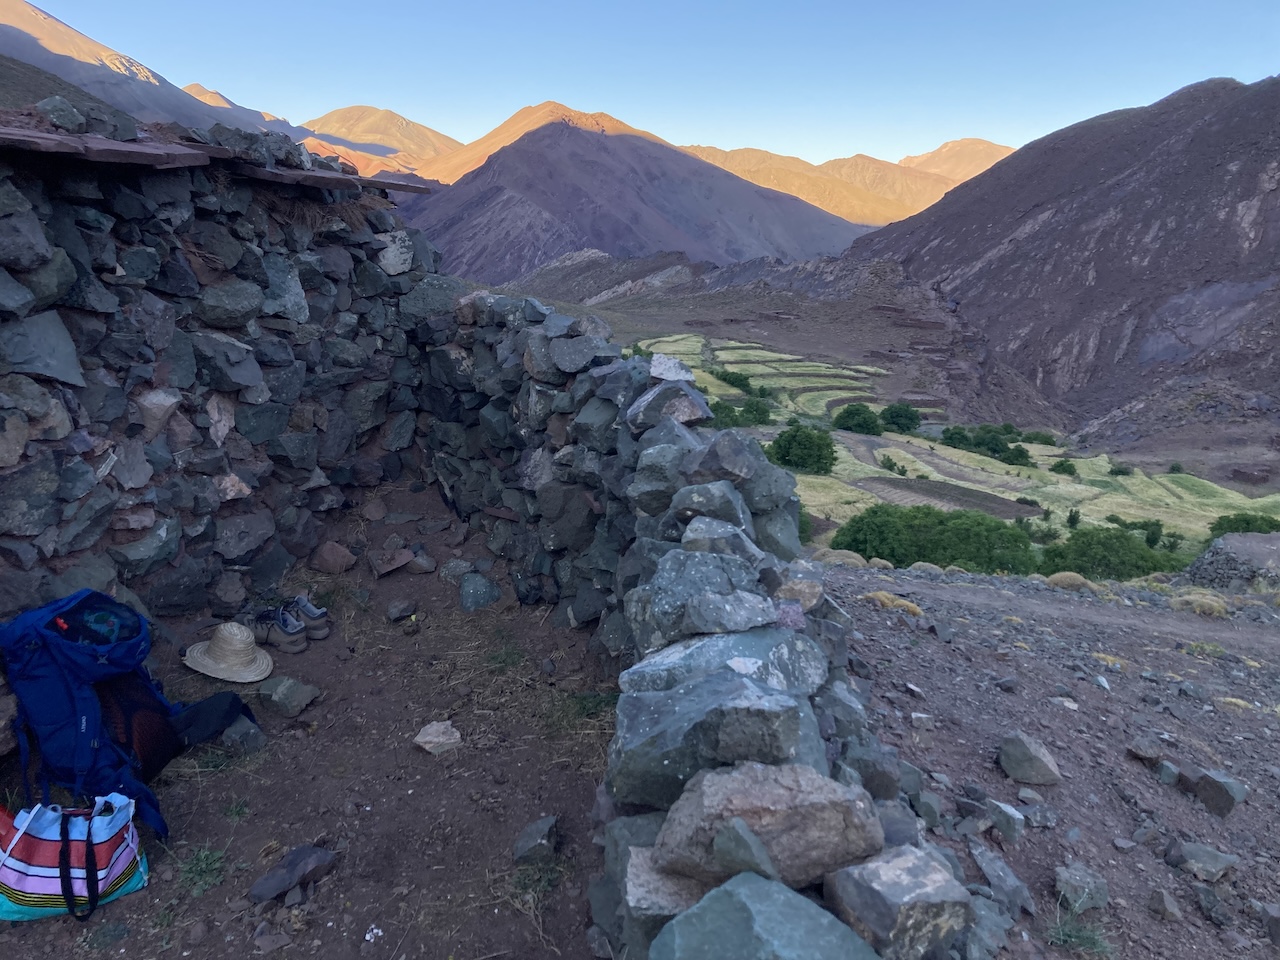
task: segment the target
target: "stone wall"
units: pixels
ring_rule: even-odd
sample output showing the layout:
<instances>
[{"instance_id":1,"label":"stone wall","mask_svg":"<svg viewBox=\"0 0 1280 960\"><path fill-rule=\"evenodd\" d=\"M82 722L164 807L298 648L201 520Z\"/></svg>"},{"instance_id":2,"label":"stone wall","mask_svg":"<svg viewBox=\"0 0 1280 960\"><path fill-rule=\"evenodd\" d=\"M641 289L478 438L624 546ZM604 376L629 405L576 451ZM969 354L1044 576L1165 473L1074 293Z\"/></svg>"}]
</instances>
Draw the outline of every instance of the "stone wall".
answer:
<instances>
[{"instance_id":1,"label":"stone wall","mask_svg":"<svg viewBox=\"0 0 1280 960\"><path fill-rule=\"evenodd\" d=\"M709 956L696 931L740 907L770 915L758 929L813 929L810 957L857 955L861 939L912 938L911 957L949 942L971 918L967 892L956 886L947 859L924 843L901 850L911 792L898 761L870 736L859 680L849 674L848 618L823 592L821 566L799 560L795 481L743 433L702 429L712 416L687 367L667 357L624 359L600 320L559 315L536 301L474 293L435 272L439 257L423 237L403 228L379 194L260 182L233 165L162 172L16 155L0 174L0 617L84 586L113 590L157 616L204 609L229 617L318 548L327 516L347 505L352 490L408 476L431 482L506 563L520 602L556 604L568 625L592 630L592 645L620 676L622 694L601 804L607 869L591 891L596 946L637 958ZM271 165L267 145L246 134L238 154ZM793 891L825 881L831 913ZM929 901L923 921L912 912L915 892Z\"/></svg>"}]
</instances>

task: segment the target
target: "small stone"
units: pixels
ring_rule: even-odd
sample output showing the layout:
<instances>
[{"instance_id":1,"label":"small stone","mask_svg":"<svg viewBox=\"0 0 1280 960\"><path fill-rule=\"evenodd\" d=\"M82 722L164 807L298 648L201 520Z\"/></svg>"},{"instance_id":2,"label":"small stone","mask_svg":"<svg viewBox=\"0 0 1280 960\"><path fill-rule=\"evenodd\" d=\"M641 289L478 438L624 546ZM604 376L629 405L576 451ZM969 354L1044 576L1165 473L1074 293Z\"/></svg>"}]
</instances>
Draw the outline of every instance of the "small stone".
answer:
<instances>
[{"instance_id":1,"label":"small stone","mask_svg":"<svg viewBox=\"0 0 1280 960\"><path fill-rule=\"evenodd\" d=\"M1177 867L1203 881L1214 884L1240 861L1238 856L1223 853L1208 845L1196 843L1184 843L1176 839L1170 841L1165 852L1165 860L1170 866Z\"/></svg>"},{"instance_id":2,"label":"small stone","mask_svg":"<svg viewBox=\"0 0 1280 960\"><path fill-rule=\"evenodd\" d=\"M996 687L1000 690L1007 693L1016 693L1019 688L1019 681L1017 677L1010 675L996 681Z\"/></svg>"},{"instance_id":3,"label":"small stone","mask_svg":"<svg viewBox=\"0 0 1280 960\"><path fill-rule=\"evenodd\" d=\"M474 565L472 561L459 558L452 558L441 565L439 575L441 580L456 585L460 584L462 577L474 571Z\"/></svg>"},{"instance_id":4,"label":"small stone","mask_svg":"<svg viewBox=\"0 0 1280 960\"><path fill-rule=\"evenodd\" d=\"M513 859L518 864L548 863L554 859L559 841L556 816L546 816L526 826L519 835L513 847Z\"/></svg>"},{"instance_id":5,"label":"small stone","mask_svg":"<svg viewBox=\"0 0 1280 960\"><path fill-rule=\"evenodd\" d=\"M1109 892L1107 882L1101 875L1078 862L1073 862L1064 867L1058 867L1055 872L1055 889L1067 909L1073 913L1080 913L1090 909L1102 909L1108 904Z\"/></svg>"},{"instance_id":6,"label":"small stone","mask_svg":"<svg viewBox=\"0 0 1280 960\"><path fill-rule=\"evenodd\" d=\"M455 729L450 721L431 722L422 728L414 740L414 744L434 755L438 755L453 749L460 747L462 741L461 734Z\"/></svg>"},{"instance_id":7,"label":"small stone","mask_svg":"<svg viewBox=\"0 0 1280 960\"><path fill-rule=\"evenodd\" d=\"M255 882L248 893L248 898L255 903L263 903L276 899L296 887L313 883L328 874L336 864L337 855L331 851L323 848L308 845L295 848L283 856L280 862Z\"/></svg>"},{"instance_id":8,"label":"small stone","mask_svg":"<svg viewBox=\"0 0 1280 960\"><path fill-rule=\"evenodd\" d=\"M496 583L480 574L476 573L468 573L462 577L459 587L460 604L465 612L473 612L494 604L502 600L502 592Z\"/></svg>"},{"instance_id":9,"label":"small stone","mask_svg":"<svg viewBox=\"0 0 1280 960\"><path fill-rule=\"evenodd\" d=\"M1017 794L1019 801L1025 804L1036 804L1045 802L1044 797L1034 790L1028 787L1023 787L1019 789Z\"/></svg>"},{"instance_id":10,"label":"small stone","mask_svg":"<svg viewBox=\"0 0 1280 960\"><path fill-rule=\"evenodd\" d=\"M1061 782L1062 778L1056 763L1044 744L1021 731L1016 731L1002 740L999 756L1000 765L1006 774L1016 782L1037 785L1053 785Z\"/></svg>"},{"instance_id":11,"label":"small stone","mask_svg":"<svg viewBox=\"0 0 1280 960\"><path fill-rule=\"evenodd\" d=\"M1244 801L1249 794L1249 787L1241 781L1220 770L1205 771L1196 787L1196 795L1210 812L1223 819L1232 812L1236 805Z\"/></svg>"},{"instance_id":12,"label":"small stone","mask_svg":"<svg viewBox=\"0 0 1280 960\"><path fill-rule=\"evenodd\" d=\"M1024 815L1010 805L989 798L986 802L986 814L990 819L1005 841L1011 844L1017 844L1021 839L1025 830L1026 822Z\"/></svg>"},{"instance_id":13,"label":"small stone","mask_svg":"<svg viewBox=\"0 0 1280 960\"><path fill-rule=\"evenodd\" d=\"M334 541L327 541L315 549L309 562L311 569L327 574L336 576L345 572L355 565L356 557L344 546Z\"/></svg>"},{"instance_id":14,"label":"small stone","mask_svg":"<svg viewBox=\"0 0 1280 960\"><path fill-rule=\"evenodd\" d=\"M1156 766L1155 771L1158 781L1163 785L1174 785L1178 780L1181 772L1178 766L1166 760L1162 760Z\"/></svg>"},{"instance_id":15,"label":"small stone","mask_svg":"<svg viewBox=\"0 0 1280 960\"><path fill-rule=\"evenodd\" d=\"M1130 743L1127 748L1128 753L1135 758L1149 765L1154 765L1160 762L1164 754L1163 746L1157 738L1148 734L1139 737Z\"/></svg>"},{"instance_id":16,"label":"small stone","mask_svg":"<svg viewBox=\"0 0 1280 960\"><path fill-rule=\"evenodd\" d=\"M1113 839L1113 844L1116 849L1122 852L1127 852L1133 850L1137 845L1135 842L1129 839L1117 837Z\"/></svg>"},{"instance_id":17,"label":"small stone","mask_svg":"<svg viewBox=\"0 0 1280 960\"><path fill-rule=\"evenodd\" d=\"M321 689L284 676L276 676L262 682L257 691L265 706L287 718L297 717L309 705L321 695Z\"/></svg>"},{"instance_id":18,"label":"small stone","mask_svg":"<svg viewBox=\"0 0 1280 960\"><path fill-rule=\"evenodd\" d=\"M392 622L398 622L406 619L414 614L417 609L417 601L413 599L398 599L393 601L388 605L387 614L388 620Z\"/></svg>"},{"instance_id":19,"label":"small stone","mask_svg":"<svg viewBox=\"0 0 1280 960\"><path fill-rule=\"evenodd\" d=\"M252 754L264 748L268 741L266 736L260 728L246 716L241 715L223 732L219 743L235 752L246 754Z\"/></svg>"},{"instance_id":20,"label":"small stone","mask_svg":"<svg viewBox=\"0 0 1280 960\"><path fill-rule=\"evenodd\" d=\"M369 564L376 577L380 578L412 562L415 555L409 549L401 549L393 550L380 549L368 551L367 555Z\"/></svg>"},{"instance_id":21,"label":"small stone","mask_svg":"<svg viewBox=\"0 0 1280 960\"><path fill-rule=\"evenodd\" d=\"M1157 916L1165 920L1182 920L1182 913L1175 899L1165 890L1153 890L1148 905L1149 910Z\"/></svg>"}]
</instances>

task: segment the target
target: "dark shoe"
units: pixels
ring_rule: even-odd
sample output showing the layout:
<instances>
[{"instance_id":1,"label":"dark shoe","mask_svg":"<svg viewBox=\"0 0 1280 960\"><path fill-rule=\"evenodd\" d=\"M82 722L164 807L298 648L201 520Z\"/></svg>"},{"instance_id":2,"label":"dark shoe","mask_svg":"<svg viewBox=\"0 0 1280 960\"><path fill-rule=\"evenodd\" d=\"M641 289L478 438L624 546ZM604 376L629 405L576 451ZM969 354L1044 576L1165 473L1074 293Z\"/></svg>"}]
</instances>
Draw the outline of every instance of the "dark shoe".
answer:
<instances>
[{"instance_id":1,"label":"dark shoe","mask_svg":"<svg viewBox=\"0 0 1280 960\"><path fill-rule=\"evenodd\" d=\"M300 595L285 603L283 608L284 612L301 622L305 628L306 635L309 640L318 640L326 638L330 632L330 627L326 608L315 607L306 595Z\"/></svg>"}]
</instances>

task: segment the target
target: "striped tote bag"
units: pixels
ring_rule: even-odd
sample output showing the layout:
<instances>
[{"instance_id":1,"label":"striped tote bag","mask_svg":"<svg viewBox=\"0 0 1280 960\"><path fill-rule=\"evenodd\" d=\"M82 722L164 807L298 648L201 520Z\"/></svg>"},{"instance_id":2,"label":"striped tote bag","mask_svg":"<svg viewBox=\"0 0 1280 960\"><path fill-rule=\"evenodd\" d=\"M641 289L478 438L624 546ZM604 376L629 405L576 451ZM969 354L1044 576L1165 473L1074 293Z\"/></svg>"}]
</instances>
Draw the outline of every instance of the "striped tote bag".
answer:
<instances>
[{"instance_id":1,"label":"striped tote bag","mask_svg":"<svg viewBox=\"0 0 1280 960\"><path fill-rule=\"evenodd\" d=\"M12 815L0 810L0 921L31 920L68 913L79 920L87 920L98 906L146 886L148 873L147 864L133 820L134 801L115 793L97 798L92 809L64 809L56 805L39 805Z\"/></svg>"}]
</instances>

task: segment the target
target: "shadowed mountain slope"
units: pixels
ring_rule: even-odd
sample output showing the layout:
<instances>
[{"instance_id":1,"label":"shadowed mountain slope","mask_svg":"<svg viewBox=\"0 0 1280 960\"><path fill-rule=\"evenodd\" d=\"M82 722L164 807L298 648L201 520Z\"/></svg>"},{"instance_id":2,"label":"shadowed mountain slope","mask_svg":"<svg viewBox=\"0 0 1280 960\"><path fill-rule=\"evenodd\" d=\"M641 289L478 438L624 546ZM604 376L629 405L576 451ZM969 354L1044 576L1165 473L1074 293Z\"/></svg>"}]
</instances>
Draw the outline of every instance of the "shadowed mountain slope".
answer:
<instances>
[{"instance_id":1,"label":"shadowed mountain slope","mask_svg":"<svg viewBox=\"0 0 1280 960\"><path fill-rule=\"evenodd\" d=\"M506 282L570 252L591 247L617 257L647 256L663 251L680 251L692 259L723 263L763 256L793 260L838 251L867 230L787 195L758 187L653 138L625 132L610 133L563 122L540 126L488 158L484 165L435 195L410 199L401 208L412 223L424 229L445 255L445 270L488 283ZM469 146L441 159L445 163Z\"/></svg>"}]
</instances>

